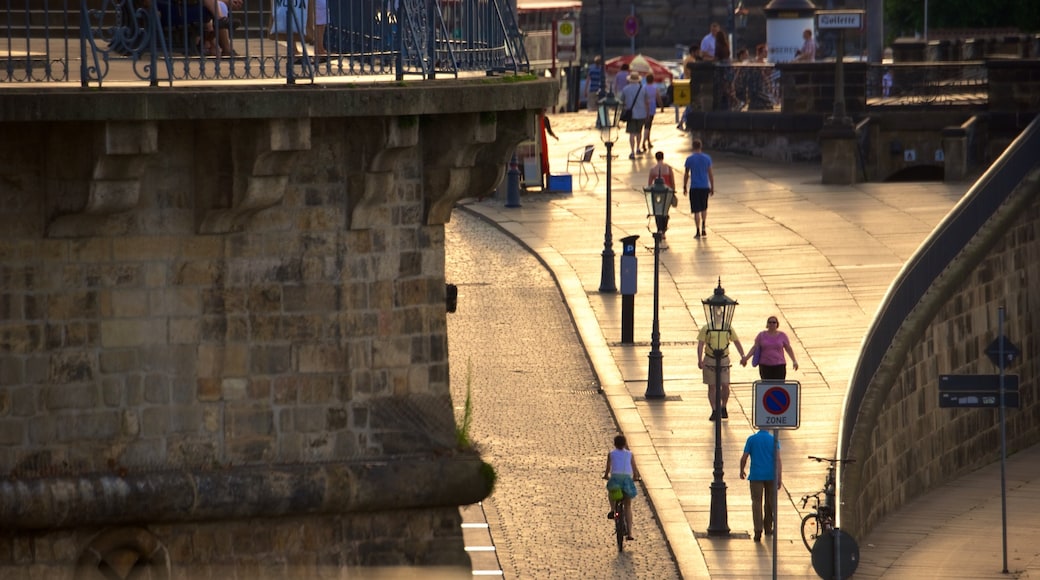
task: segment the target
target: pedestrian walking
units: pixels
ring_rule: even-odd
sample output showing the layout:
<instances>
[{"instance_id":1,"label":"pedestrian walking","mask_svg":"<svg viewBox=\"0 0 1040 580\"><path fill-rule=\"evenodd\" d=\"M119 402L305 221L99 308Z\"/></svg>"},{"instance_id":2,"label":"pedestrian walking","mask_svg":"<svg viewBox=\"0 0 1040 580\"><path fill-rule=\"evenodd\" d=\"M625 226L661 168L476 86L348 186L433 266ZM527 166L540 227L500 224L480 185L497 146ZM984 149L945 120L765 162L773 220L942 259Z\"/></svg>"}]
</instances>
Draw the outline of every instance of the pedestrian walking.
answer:
<instances>
[{"instance_id":1,"label":"pedestrian walking","mask_svg":"<svg viewBox=\"0 0 1040 580\"><path fill-rule=\"evenodd\" d=\"M612 86L613 93L620 98L622 92L629 82L630 70L630 65L627 63L623 63L613 79Z\"/></svg>"},{"instance_id":2,"label":"pedestrian walking","mask_svg":"<svg viewBox=\"0 0 1040 580\"><path fill-rule=\"evenodd\" d=\"M647 74L644 90L647 94L648 108L646 120L644 125L640 148L645 152L649 152L652 147L650 136L655 115L658 108L663 106L662 95L660 90L661 86L655 82L655 78L653 74ZM674 189L674 183L671 187Z\"/></svg>"},{"instance_id":3,"label":"pedestrian walking","mask_svg":"<svg viewBox=\"0 0 1040 580\"><path fill-rule=\"evenodd\" d=\"M671 206L677 208L678 202L675 193L675 185L674 172L673 168L664 162L664 153L658 150L655 154L656 163L650 170L648 176L647 185L651 187L658 178L662 179L664 184L673 190L673 194ZM666 233L661 234L662 249L667 249Z\"/></svg>"},{"instance_id":4,"label":"pedestrian walking","mask_svg":"<svg viewBox=\"0 0 1040 580\"><path fill-rule=\"evenodd\" d=\"M640 141L650 105L649 98L641 82L640 75L632 70L629 75L627 83L621 94L621 100L626 111L630 111L631 115L626 122L626 132L629 136L630 148L630 154L629 159L635 159L637 155L643 155Z\"/></svg>"},{"instance_id":5,"label":"pedestrian walking","mask_svg":"<svg viewBox=\"0 0 1040 580\"><path fill-rule=\"evenodd\" d=\"M786 380L786 361L784 355L785 350L792 362L793 369L798 371L798 365L788 338L786 334L779 330L777 316L769 316L766 323L767 329L759 332L752 347L741 360L741 365L745 367L748 360L752 360L752 365L758 367L760 378L764 380Z\"/></svg>"},{"instance_id":6,"label":"pedestrian walking","mask_svg":"<svg viewBox=\"0 0 1040 580\"><path fill-rule=\"evenodd\" d=\"M730 393L730 359L728 353L729 343L733 344L743 359L744 351L735 331L730 327L728 323L724 323L722 330L711 330L707 323L699 329L697 349L698 366L702 371L702 379L708 386L708 398L712 412L709 420L713 421L717 418L723 419L728 418L727 405ZM720 408L716 408L716 388L719 389ZM717 351L721 351L721 356L716 357ZM720 320L722 315L718 313Z\"/></svg>"},{"instance_id":7,"label":"pedestrian walking","mask_svg":"<svg viewBox=\"0 0 1040 580\"><path fill-rule=\"evenodd\" d=\"M754 531L754 541L759 542L763 533L768 536L775 532L776 496L782 484L782 463L778 444L772 434L763 428L747 438L740 462L740 478L749 481ZM746 467L750 457L752 469L747 473Z\"/></svg>"},{"instance_id":8,"label":"pedestrian walking","mask_svg":"<svg viewBox=\"0 0 1040 580\"><path fill-rule=\"evenodd\" d=\"M599 103L599 93L603 89L604 85L605 72L603 66L602 56L597 55L589 66L587 72L584 93L587 109L591 111L596 111ZM597 116L597 128L601 128L599 125L599 117Z\"/></svg>"},{"instance_id":9,"label":"pedestrian walking","mask_svg":"<svg viewBox=\"0 0 1040 580\"><path fill-rule=\"evenodd\" d=\"M607 480L608 501L612 505L607 518L613 518L614 513L612 504L611 493L620 490L623 494L623 501L625 518L629 534L626 539L630 541L635 540L632 534L633 528L633 518L631 506L631 500L638 494L634 481L640 479L638 470L635 464L632 452L628 449L626 437L618 434L614 439L614 449L608 452L605 472L603 478Z\"/></svg>"},{"instance_id":10,"label":"pedestrian walking","mask_svg":"<svg viewBox=\"0 0 1040 580\"><path fill-rule=\"evenodd\" d=\"M692 143L692 154L686 158L683 185L684 195L689 195L692 215L697 229L695 239L707 234L706 227L706 213L708 206L708 197L714 195L714 180L711 157L702 152L703 145L700 139L694 139Z\"/></svg>"}]
</instances>

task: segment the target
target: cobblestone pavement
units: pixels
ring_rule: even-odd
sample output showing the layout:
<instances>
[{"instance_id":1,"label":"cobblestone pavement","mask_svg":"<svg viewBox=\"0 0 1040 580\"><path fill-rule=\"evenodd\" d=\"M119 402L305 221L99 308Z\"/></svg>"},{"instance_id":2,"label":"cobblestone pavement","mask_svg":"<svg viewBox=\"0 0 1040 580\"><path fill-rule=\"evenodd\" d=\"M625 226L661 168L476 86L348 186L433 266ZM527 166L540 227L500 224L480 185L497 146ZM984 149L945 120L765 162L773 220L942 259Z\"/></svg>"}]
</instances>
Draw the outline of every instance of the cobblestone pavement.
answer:
<instances>
[{"instance_id":1,"label":"cobblestone pavement","mask_svg":"<svg viewBox=\"0 0 1040 580\"><path fill-rule=\"evenodd\" d=\"M483 504L505 578L678 578L677 567L642 489L634 504L634 541L620 555L615 545L602 476L607 451L619 430L598 385L570 315L551 274L534 256L498 229L463 211L455 211L446 229L446 280L459 286L458 311L448 315L449 345L453 396L460 417L469 384L472 404L471 438L498 474L495 491Z\"/></svg>"}]
</instances>

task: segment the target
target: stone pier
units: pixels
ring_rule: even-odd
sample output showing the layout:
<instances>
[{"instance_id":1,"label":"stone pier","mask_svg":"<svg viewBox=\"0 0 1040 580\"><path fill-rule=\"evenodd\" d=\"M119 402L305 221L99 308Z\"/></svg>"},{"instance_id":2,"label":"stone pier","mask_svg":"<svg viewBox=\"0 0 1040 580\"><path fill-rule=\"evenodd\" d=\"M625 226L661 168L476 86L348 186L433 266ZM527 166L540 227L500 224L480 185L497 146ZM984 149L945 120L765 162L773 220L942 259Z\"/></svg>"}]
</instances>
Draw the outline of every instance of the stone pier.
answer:
<instances>
[{"instance_id":1,"label":"stone pier","mask_svg":"<svg viewBox=\"0 0 1040 580\"><path fill-rule=\"evenodd\" d=\"M448 383L443 229L458 198L489 194L501 179L514 146L534 133L535 114L554 102L558 87L552 79L482 78L372 85L7 91L0 109L0 471L0 575L7 577L87 578L107 570L148 570L157 577L184 578L249 572L254 577L316 576L353 566L459 566L468 568L457 506L481 500L491 491L495 476L458 431Z\"/></svg>"}]
</instances>

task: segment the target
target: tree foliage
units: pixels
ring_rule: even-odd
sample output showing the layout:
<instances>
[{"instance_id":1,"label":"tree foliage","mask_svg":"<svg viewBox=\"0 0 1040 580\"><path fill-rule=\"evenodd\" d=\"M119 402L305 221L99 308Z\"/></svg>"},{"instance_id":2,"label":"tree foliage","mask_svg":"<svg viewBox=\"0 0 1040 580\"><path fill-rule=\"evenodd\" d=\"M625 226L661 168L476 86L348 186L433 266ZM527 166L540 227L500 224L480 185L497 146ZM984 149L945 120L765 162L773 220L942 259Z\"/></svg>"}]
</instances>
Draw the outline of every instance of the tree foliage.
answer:
<instances>
[{"instance_id":1,"label":"tree foliage","mask_svg":"<svg viewBox=\"0 0 1040 580\"><path fill-rule=\"evenodd\" d=\"M887 35L891 38L913 35L924 30L924 3L928 1L928 30L949 29L962 29L1013 28L1025 33L1035 33L1040 31L1040 2L1030 0L885 0L885 27Z\"/></svg>"}]
</instances>

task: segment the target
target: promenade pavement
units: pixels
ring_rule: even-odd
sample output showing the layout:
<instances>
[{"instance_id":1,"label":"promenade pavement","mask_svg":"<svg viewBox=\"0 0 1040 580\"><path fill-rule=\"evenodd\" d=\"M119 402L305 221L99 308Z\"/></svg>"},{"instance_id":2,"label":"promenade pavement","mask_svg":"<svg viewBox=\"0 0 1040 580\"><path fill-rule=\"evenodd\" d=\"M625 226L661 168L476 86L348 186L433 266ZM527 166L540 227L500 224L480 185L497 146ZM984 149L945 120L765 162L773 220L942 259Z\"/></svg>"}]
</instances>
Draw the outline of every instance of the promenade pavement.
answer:
<instances>
[{"instance_id":1,"label":"promenade pavement","mask_svg":"<svg viewBox=\"0 0 1040 580\"><path fill-rule=\"evenodd\" d=\"M620 256L620 237L638 234L638 293L635 299L635 345L621 345L621 294L599 292L606 208L604 148L589 112L551 116L559 141L548 141L553 172L565 173L566 152L593 143L599 178L583 184L575 174L573 193L524 193L520 208L508 208L501 197L462 201L461 208L492 222L535 253L555 277L614 418L635 453L653 509L683 578L760 578L772 575L775 550L779 578L816 578L800 536L801 496L821 488L826 466L807 460L808 455L833 456L844 393L865 331L888 286L908 258L968 188L968 184L925 183L822 185L817 165L775 162L713 152L716 188L707 217L707 235L696 240L687 197L671 213L666 250L661 252L659 319L666 399L644 398L653 311L653 241L642 190L653 158L648 155L632 161L624 134L614 147L611 230L614 250ZM1008 574L1002 574L999 463L978 471L917 500L876 527L868 538L858 538L862 558L856 577L879 578L928 577L1040 577L1040 549L1033 539L1040 529L1040 450L1031 448L1008 460ZM733 369L729 417L722 430L730 537L707 537L715 440L706 393L696 361L696 333L704 320L702 302L720 281L728 296L740 301L733 324L746 350L772 314L791 339L800 368L787 376L801 383L800 427L780 433L784 469L775 545L753 542L748 486L736 476L744 441L753 431L751 390L758 371L750 367ZM676 130L670 113L659 115L653 141L681 178L683 161L690 151L689 136ZM532 426L551 428L553 420L542 423L532 414Z\"/></svg>"}]
</instances>

